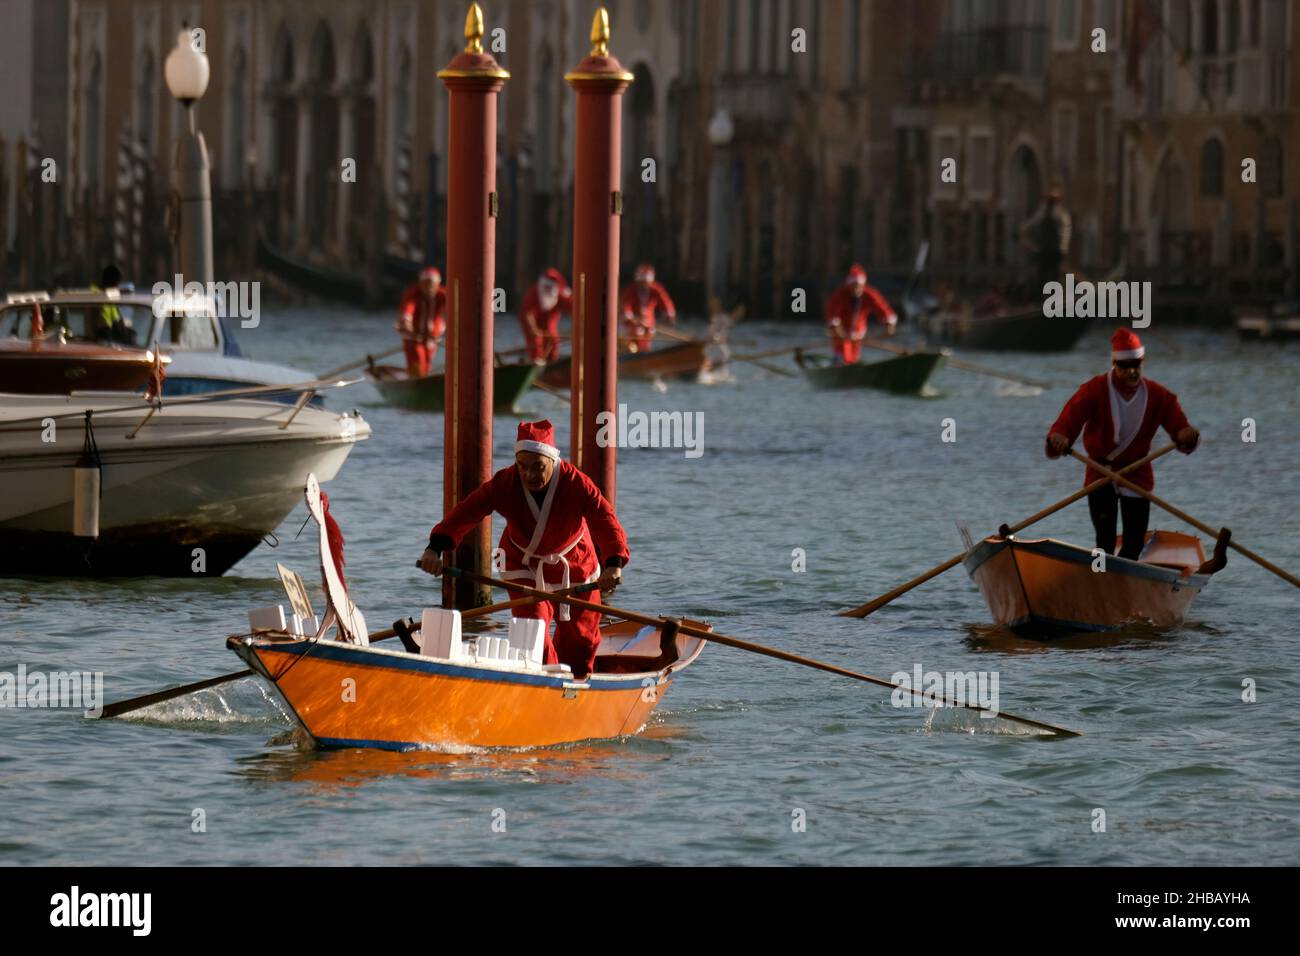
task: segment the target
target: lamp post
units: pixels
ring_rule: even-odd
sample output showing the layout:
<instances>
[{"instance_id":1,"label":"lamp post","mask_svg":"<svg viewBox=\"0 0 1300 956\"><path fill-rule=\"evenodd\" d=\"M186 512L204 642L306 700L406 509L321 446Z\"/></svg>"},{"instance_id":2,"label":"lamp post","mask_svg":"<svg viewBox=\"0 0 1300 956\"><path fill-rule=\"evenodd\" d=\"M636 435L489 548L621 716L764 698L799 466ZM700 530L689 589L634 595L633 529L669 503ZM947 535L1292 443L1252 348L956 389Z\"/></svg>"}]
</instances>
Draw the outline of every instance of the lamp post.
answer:
<instances>
[{"instance_id":1,"label":"lamp post","mask_svg":"<svg viewBox=\"0 0 1300 956\"><path fill-rule=\"evenodd\" d=\"M187 283L195 281L207 284L214 280L210 172L207 148L202 135L196 128L194 105L206 93L210 70L206 53L197 46L188 29L181 29L176 46L169 54L164 63L165 80L169 91L185 108L187 122L178 139L175 166L175 191L179 200L179 268Z\"/></svg>"},{"instance_id":2,"label":"lamp post","mask_svg":"<svg viewBox=\"0 0 1300 956\"><path fill-rule=\"evenodd\" d=\"M729 252L728 245L728 172L729 148L734 136L734 124L728 112L720 107L708 123L707 134L714 151L708 190L708 224L709 230L706 269L708 298L717 297L722 306L726 307L727 268Z\"/></svg>"}]
</instances>

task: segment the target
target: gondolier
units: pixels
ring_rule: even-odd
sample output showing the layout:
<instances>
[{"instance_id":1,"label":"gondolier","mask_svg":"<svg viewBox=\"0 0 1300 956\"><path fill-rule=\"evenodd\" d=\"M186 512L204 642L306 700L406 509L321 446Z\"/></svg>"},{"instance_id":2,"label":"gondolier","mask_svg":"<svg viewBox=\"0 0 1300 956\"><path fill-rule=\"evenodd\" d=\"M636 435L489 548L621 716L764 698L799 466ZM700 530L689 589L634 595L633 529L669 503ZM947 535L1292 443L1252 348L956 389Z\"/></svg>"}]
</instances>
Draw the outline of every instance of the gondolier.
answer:
<instances>
[{"instance_id":1,"label":"gondolier","mask_svg":"<svg viewBox=\"0 0 1300 956\"><path fill-rule=\"evenodd\" d=\"M676 326L676 307L666 289L655 280L655 271L652 265L643 262L635 269L635 281L623 289L620 298L620 307L622 323L621 335L630 340L631 351L644 352L649 350L654 338L657 314L662 310L666 323Z\"/></svg>"},{"instance_id":2,"label":"gondolier","mask_svg":"<svg viewBox=\"0 0 1300 956\"><path fill-rule=\"evenodd\" d=\"M855 263L850 269L844 282L828 301L825 314L828 332L837 364L855 364L859 361L863 342L867 334L869 317L873 314L885 324L887 335L892 336L896 333L897 318L896 313L877 289L869 285L867 273L861 265Z\"/></svg>"},{"instance_id":3,"label":"gondolier","mask_svg":"<svg viewBox=\"0 0 1300 956\"><path fill-rule=\"evenodd\" d=\"M428 548L422 554L418 565L430 575L443 572L442 554L453 549L467 532L495 511L507 519L499 544L507 569L498 576L547 591L596 581L602 594L616 590L629 557L626 536L610 504L586 475L560 457L550 421L520 423L515 446L516 464L497 473L444 517L431 531ZM599 613L544 601L516 610L517 616L556 620L555 635L547 640L545 662L568 664L579 679L591 673L600 639ZM513 599L524 595L512 592Z\"/></svg>"},{"instance_id":4,"label":"gondolier","mask_svg":"<svg viewBox=\"0 0 1300 956\"><path fill-rule=\"evenodd\" d=\"M418 282L407 289L402 298L399 317L395 326L403 342L409 377L414 378L429 375L438 345L446 330L446 293L441 283L441 274L437 268L427 267L421 271Z\"/></svg>"},{"instance_id":5,"label":"gondolier","mask_svg":"<svg viewBox=\"0 0 1300 956\"><path fill-rule=\"evenodd\" d=\"M559 356L559 325L562 314L572 314L572 293L561 272L554 268L547 268L527 292L520 313L520 321L526 345L529 362L540 364L556 361Z\"/></svg>"},{"instance_id":6,"label":"gondolier","mask_svg":"<svg viewBox=\"0 0 1300 956\"><path fill-rule=\"evenodd\" d=\"M1046 455L1054 459L1065 453L1082 432L1087 455L1114 469L1146 457L1156 430L1162 426L1176 442L1180 451L1189 455L1199 444L1199 432L1191 426L1175 394L1155 381L1143 377L1144 348L1137 334L1123 327L1112 335L1112 370L1089 379L1072 395L1046 437ZM1123 545L1119 556L1136 560L1142 552L1149 518L1150 502L1132 491L1109 484L1088 495L1089 508L1096 535L1096 547L1108 553L1115 553L1118 517L1123 514ZM1154 489L1154 471L1148 463L1127 476L1133 483L1149 491ZM1087 469L1085 485L1103 477L1091 468Z\"/></svg>"}]
</instances>

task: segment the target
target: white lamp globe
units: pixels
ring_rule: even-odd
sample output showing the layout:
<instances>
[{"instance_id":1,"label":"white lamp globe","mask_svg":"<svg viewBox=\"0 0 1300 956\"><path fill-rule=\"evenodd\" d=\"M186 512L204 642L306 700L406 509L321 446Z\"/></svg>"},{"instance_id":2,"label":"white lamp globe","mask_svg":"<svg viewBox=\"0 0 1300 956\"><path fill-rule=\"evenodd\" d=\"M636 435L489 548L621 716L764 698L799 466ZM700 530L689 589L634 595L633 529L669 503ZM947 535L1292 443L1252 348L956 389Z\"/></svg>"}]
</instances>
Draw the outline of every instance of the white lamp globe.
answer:
<instances>
[{"instance_id":1,"label":"white lamp globe","mask_svg":"<svg viewBox=\"0 0 1300 956\"><path fill-rule=\"evenodd\" d=\"M707 130L708 137L712 145L720 147L730 144L734 135L734 124L730 115L725 109L719 109L710 119Z\"/></svg>"},{"instance_id":2,"label":"white lamp globe","mask_svg":"<svg viewBox=\"0 0 1300 956\"><path fill-rule=\"evenodd\" d=\"M168 55L165 61L165 81L170 92L179 101L187 106L203 96L207 88L210 72L209 62L206 53L196 50L189 29L179 31L177 45Z\"/></svg>"}]
</instances>

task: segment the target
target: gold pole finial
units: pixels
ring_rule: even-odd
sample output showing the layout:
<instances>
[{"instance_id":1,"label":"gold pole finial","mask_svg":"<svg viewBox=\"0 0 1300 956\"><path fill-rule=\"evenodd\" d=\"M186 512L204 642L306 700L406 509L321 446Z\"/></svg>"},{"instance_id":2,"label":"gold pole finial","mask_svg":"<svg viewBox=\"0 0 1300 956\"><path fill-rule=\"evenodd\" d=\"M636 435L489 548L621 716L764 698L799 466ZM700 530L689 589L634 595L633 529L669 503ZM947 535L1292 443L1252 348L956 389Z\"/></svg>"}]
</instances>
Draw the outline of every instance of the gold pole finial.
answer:
<instances>
[{"instance_id":1,"label":"gold pole finial","mask_svg":"<svg viewBox=\"0 0 1300 956\"><path fill-rule=\"evenodd\" d=\"M611 35L609 16L606 8L602 6L598 10L593 19L590 37L593 46L591 56L607 57L609 53L609 42Z\"/></svg>"},{"instance_id":2,"label":"gold pole finial","mask_svg":"<svg viewBox=\"0 0 1300 956\"><path fill-rule=\"evenodd\" d=\"M467 43L465 53L481 54L483 50L481 41L484 34L484 24L482 8L477 3L471 3L466 18L464 33Z\"/></svg>"}]
</instances>

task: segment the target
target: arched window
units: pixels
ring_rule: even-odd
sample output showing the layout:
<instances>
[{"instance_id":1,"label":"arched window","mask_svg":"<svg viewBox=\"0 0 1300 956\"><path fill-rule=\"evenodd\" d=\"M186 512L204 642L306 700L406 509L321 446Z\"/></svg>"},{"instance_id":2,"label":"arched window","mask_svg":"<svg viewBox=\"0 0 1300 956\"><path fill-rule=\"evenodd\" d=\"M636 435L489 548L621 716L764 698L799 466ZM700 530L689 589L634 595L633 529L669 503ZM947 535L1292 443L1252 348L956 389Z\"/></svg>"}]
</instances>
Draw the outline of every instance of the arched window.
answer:
<instances>
[{"instance_id":1,"label":"arched window","mask_svg":"<svg viewBox=\"0 0 1300 956\"><path fill-rule=\"evenodd\" d=\"M1200 166L1200 192L1203 197L1221 197L1223 193L1223 163L1224 159L1222 143L1216 138L1206 139L1201 149Z\"/></svg>"}]
</instances>

